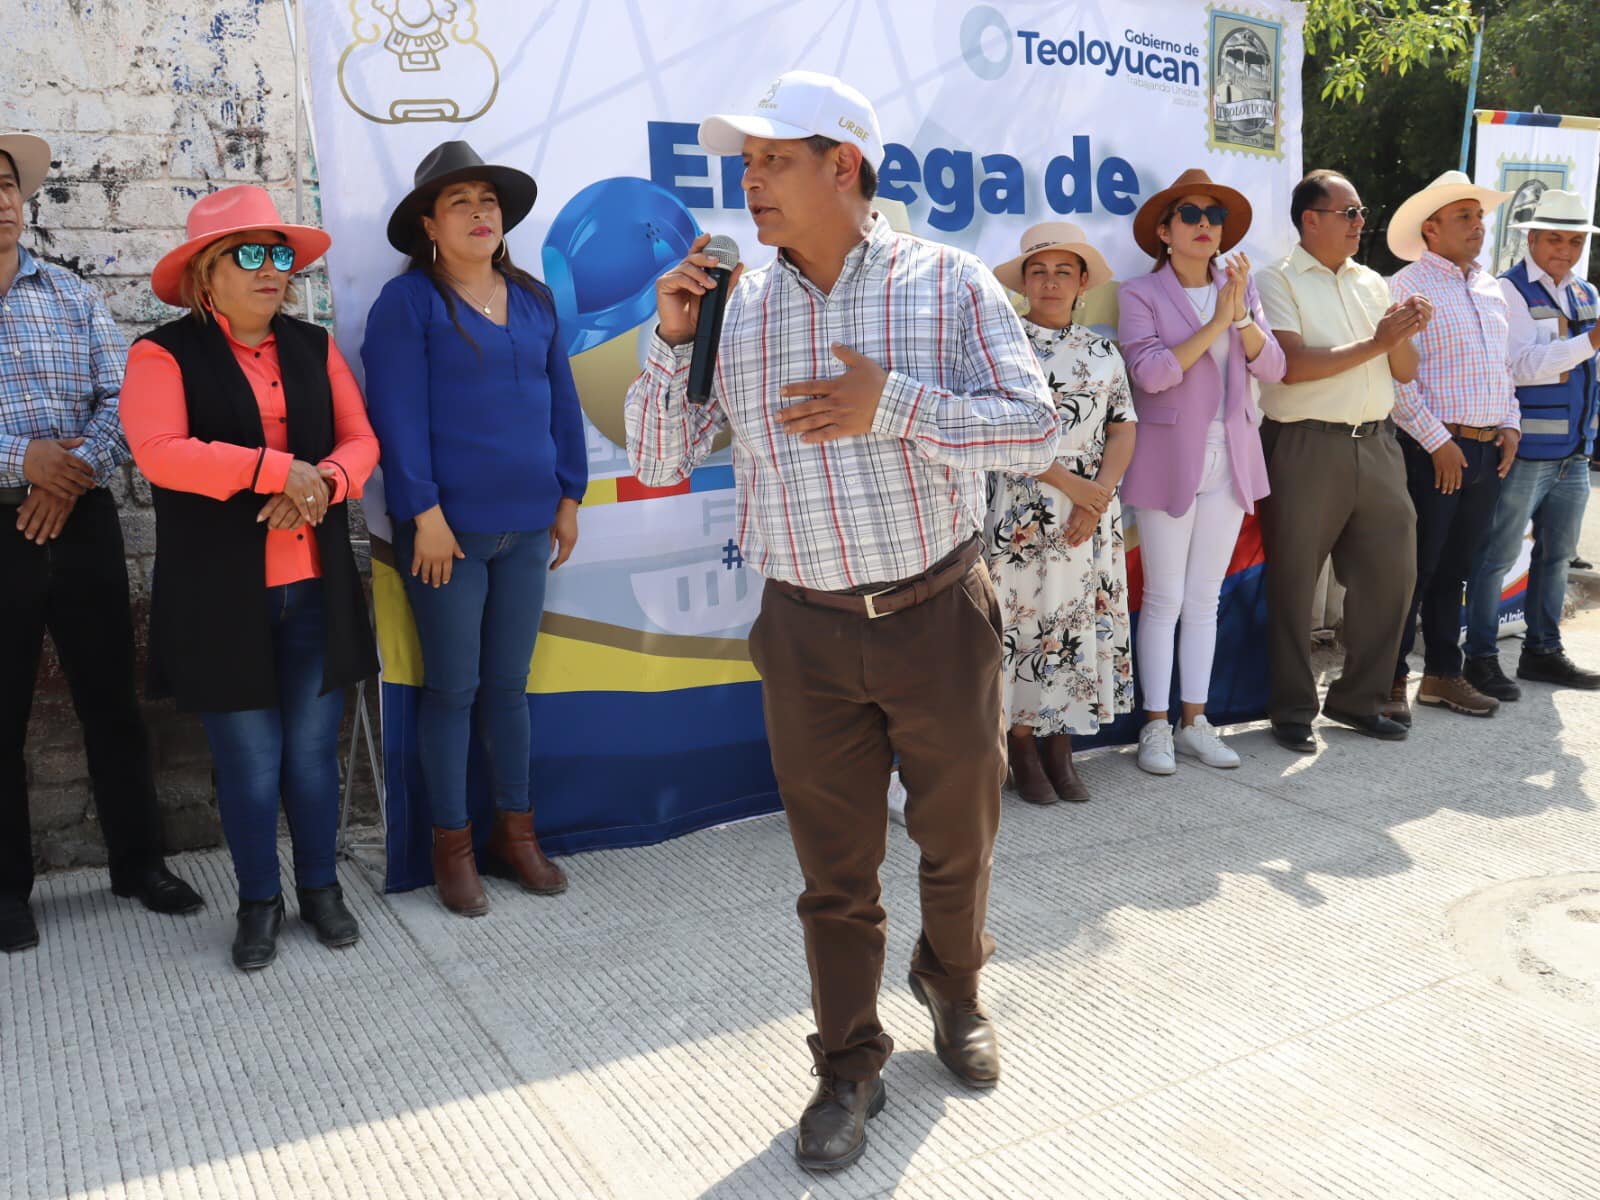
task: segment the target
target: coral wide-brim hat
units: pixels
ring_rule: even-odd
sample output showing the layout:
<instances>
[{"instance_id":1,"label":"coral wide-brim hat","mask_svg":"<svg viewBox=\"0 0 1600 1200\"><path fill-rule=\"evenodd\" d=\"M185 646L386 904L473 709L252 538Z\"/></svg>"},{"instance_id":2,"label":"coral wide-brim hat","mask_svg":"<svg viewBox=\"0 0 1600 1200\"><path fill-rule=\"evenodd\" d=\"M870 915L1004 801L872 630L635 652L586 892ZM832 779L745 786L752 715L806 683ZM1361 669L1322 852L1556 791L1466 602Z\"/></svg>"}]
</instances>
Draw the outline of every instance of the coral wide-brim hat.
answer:
<instances>
[{"instance_id":1,"label":"coral wide-brim hat","mask_svg":"<svg viewBox=\"0 0 1600 1200\"><path fill-rule=\"evenodd\" d=\"M247 231L273 231L282 235L295 252L294 271L302 270L324 254L331 244L331 236L316 227L287 223L282 220L270 196L263 188L253 185L238 185L222 189L198 200L190 209L186 224L187 241L162 257L151 274L151 287L158 299L179 308L185 305L181 290L183 274L194 255L220 238Z\"/></svg>"},{"instance_id":2,"label":"coral wide-brim hat","mask_svg":"<svg viewBox=\"0 0 1600 1200\"><path fill-rule=\"evenodd\" d=\"M1219 253L1226 253L1242 240L1250 227L1253 217L1252 206L1246 197L1235 189L1214 183L1204 169L1194 168L1181 173L1171 186L1149 197L1138 210L1133 223L1133 236L1140 248L1152 258L1159 258L1162 244L1157 231L1167 206L1187 195L1202 194L1213 196L1228 212L1219 244Z\"/></svg>"}]
</instances>

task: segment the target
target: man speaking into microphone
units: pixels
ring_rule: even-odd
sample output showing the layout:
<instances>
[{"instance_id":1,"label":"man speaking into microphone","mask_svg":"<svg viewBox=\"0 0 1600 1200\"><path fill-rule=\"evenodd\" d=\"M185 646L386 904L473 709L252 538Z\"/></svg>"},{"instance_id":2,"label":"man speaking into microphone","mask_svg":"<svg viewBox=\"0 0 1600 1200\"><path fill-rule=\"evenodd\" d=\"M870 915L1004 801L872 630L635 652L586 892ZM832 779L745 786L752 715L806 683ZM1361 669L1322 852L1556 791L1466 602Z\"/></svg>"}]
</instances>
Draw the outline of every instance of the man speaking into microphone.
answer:
<instances>
[{"instance_id":1,"label":"man speaking into microphone","mask_svg":"<svg viewBox=\"0 0 1600 1200\"><path fill-rule=\"evenodd\" d=\"M778 251L771 264L732 274L708 403L688 404L691 347L714 283L705 237L657 283L659 325L625 408L630 463L644 484L664 487L686 479L729 425L737 490L737 540L745 560L767 580L749 651L761 675L770 750L805 887L799 901L818 1032L808 1038L820 1083L799 1121L796 1159L813 1171L844 1167L862 1154L868 1120L886 1100L880 1073L893 1047L876 1013L886 945L878 872L886 848L886 789L895 753L908 794L906 829L919 846L922 928L911 963L911 991L931 1012L938 1057L967 1085L986 1088L999 1080L998 1042L978 1000L979 971L994 947L984 922L1004 769L1000 608L979 554L984 470L1040 473L1054 460L1058 418L1020 323L995 277L972 255L897 233L871 207L883 144L875 111L859 91L830 76L796 70L779 77L744 114L712 116L699 127L706 151L743 157L743 188L759 242Z\"/></svg>"}]
</instances>

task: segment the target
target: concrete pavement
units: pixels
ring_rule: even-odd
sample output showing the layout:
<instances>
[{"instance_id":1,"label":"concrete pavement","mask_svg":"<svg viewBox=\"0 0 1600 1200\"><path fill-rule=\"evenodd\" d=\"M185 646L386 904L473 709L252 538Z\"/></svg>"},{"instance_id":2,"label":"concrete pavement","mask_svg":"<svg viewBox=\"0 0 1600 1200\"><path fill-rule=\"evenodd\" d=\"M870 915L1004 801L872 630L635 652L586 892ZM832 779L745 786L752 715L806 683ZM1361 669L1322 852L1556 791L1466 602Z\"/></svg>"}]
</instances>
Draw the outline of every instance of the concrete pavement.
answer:
<instances>
[{"instance_id":1,"label":"concrete pavement","mask_svg":"<svg viewBox=\"0 0 1600 1200\"><path fill-rule=\"evenodd\" d=\"M926 1017L902 978L915 930L915 849L894 826L884 873L891 941L882 1015L900 1048L885 1073L890 1097L862 1162L833 1178L806 1177L792 1162L793 1122L810 1094L807 985L793 901L800 884L781 815L641 849L575 856L567 896L542 900L488 880L495 911L477 922L449 917L427 891L385 898L357 866L341 868L365 937L350 951L326 951L292 917L277 964L251 977L229 967L231 869L221 851L174 860L211 902L198 918L160 918L109 896L103 871L49 874L36 891L41 948L0 959L0 1197L718 1197L1401 1198L1582 1200L1600 1195L1600 921L1600 696L1533 686L1491 722L1422 710L1408 744L1380 744L1328 725L1315 758L1282 752L1259 726L1232 736L1244 765L1225 773L1186 763L1168 780L1140 774L1129 750L1091 754L1082 764L1094 801L1038 811L1009 801L996 860L990 924L999 941L984 997L1002 1032L1006 1077L991 1094L966 1092L936 1062ZM1600 611L1572 621L1568 646L1581 661L1600 664Z\"/></svg>"}]
</instances>

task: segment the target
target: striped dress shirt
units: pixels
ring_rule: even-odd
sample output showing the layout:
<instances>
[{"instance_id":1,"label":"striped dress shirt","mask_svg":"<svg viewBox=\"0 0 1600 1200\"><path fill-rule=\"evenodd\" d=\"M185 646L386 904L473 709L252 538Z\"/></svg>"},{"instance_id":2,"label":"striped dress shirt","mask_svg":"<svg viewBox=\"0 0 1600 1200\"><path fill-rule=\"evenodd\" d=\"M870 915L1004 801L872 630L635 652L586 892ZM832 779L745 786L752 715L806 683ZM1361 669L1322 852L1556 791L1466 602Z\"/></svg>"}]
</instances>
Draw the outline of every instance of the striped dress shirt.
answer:
<instances>
[{"instance_id":1,"label":"striped dress shirt","mask_svg":"<svg viewBox=\"0 0 1600 1200\"><path fill-rule=\"evenodd\" d=\"M19 246L20 268L8 292L0 298L0 487L24 487L23 460L30 440L84 437L85 443L71 452L93 466L98 485L105 486L116 467L130 458L117 413L127 346L98 291L71 272L38 260Z\"/></svg>"},{"instance_id":2,"label":"striped dress shirt","mask_svg":"<svg viewBox=\"0 0 1600 1200\"><path fill-rule=\"evenodd\" d=\"M629 390L625 413L630 464L646 486L681 483L707 455L719 430L731 425L736 486L736 540L746 560L764 577L822 590L843 591L890 583L920 574L981 529L985 495L983 472L998 469L1036 475L1051 465L1059 439L1055 408L1019 319L992 273L971 254L895 232L876 214L868 237L850 252L835 286L826 295L804 278L781 252L772 264L745 272L725 312L713 397L701 408L685 401L692 346L671 347L655 336L644 370ZM783 385L845 373L830 347L841 342L889 371L870 433L809 445L779 427L774 412L801 401L781 397Z\"/></svg>"},{"instance_id":3,"label":"striped dress shirt","mask_svg":"<svg viewBox=\"0 0 1600 1200\"><path fill-rule=\"evenodd\" d=\"M1395 422L1430 453L1451 439L1445 423L1485 427L1520 428L1520 410L1508 365L1509 313L1497 279L1473 264L1465 276L1458 266L1429 250L1419 260L1395 273L1390 292L1398 302L1420 293L1431 301L1434 313L1426 329L1414 338L1421 359L1415 381L1396 385Z\"/></svg>"}]
</instances>

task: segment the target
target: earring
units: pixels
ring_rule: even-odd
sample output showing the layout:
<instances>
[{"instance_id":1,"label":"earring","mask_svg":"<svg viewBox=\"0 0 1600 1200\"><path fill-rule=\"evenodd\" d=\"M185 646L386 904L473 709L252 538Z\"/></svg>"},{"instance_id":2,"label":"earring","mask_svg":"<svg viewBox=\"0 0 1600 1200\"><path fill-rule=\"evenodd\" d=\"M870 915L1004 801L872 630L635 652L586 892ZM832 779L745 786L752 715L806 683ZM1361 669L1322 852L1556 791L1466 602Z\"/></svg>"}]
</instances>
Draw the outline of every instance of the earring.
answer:
<instances>
[{"instance_id":1,"label":"earring","mask_svg":"<svg viewBox=\"0 0 1600 1200\"><path fill-rule=\"evenodd\" d=\"M437 243L430 238L430 242L432 257L432 262L436 265L438 257Z\"/></svg>"},{"instance_id":2,"label":"earring","mask_svg":"<svg viewBox=\"0 0 1600 1200\"><path fill-rule=\"evenodd\" d=\"M497 252L493 259L497 262L504 261L508 253L506 240L502 239Z\"/></svg>"}]
</instances>

